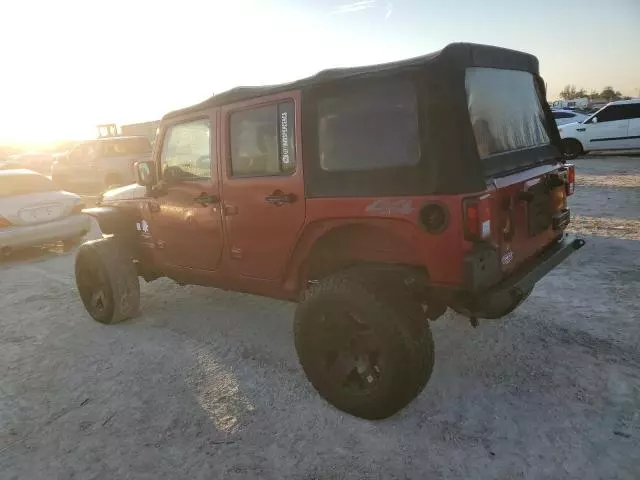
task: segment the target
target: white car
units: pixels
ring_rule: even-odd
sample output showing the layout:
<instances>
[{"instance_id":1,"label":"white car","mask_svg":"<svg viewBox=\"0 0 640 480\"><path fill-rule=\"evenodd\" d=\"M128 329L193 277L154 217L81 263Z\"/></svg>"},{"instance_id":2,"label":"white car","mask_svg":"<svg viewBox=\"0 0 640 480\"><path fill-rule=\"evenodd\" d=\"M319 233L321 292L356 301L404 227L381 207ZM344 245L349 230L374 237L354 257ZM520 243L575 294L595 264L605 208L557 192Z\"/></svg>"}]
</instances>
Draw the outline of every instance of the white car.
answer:
<instances>
[{"instance_id":1,"label":"white car","mask_svg":"<svg viewBox=\"0 0 640 480\"><path fill-rule=\"evenodd\" d=\"M590 151L603 150L625 150L640 149L640 99L611 102L582 122L566 124L558 127L567 155L576 156Z\"/></svg>"},{"instance_id":2,"label":"white car","mask_svg":"<svg viewBox=\"0 0 640 480\"><path fill-rule=\"evenodd\" d=\"M574 122L581 122L587 119L589 116L575 111L569 110L557 109L553 109L552 113L556 123L558 126Z\"/></svg>"},{"instance_id":3,"label":"white car","mask_svg":"<svg viewBox=\"0 0 640 480\"><path fill-rule=\"evenodd\" d=\"M89 217L81 212L84 205L78 195L58 189L49 178L34 171L23 169L0 170L0 254L5 254L14 249L40 245L62 240L67 247L77 244L89 230L91 225Z\"/></svg>"}]
</instances>

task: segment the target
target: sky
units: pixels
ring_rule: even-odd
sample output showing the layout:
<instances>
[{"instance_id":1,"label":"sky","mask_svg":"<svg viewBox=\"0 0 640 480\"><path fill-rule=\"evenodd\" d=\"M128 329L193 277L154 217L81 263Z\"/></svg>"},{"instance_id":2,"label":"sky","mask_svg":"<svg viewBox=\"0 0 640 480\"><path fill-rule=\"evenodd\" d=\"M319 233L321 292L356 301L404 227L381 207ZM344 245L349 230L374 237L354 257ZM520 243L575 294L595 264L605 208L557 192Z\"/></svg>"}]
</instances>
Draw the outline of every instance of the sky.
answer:
<instances>
[{"instance_id":1,"label":"sky","mask_svg":"<svg viewBox=\"0 0 640 480\"><path fill-rule=\"evenodd\" d=\"M555 99L565 84L599 90L608 84L627 95L640 97L640 0L579 1L461 0L121 0L3 0L0 9L0 141L44 141L95 137L96 123L127 123L158 119L168 111L197 102L234 86L276 83L293 80L329 67L361 65L396 60L436 51L452 42L465 41L502 46L532 53L540 59L541 72L548 84L549 100Z\"/></svg>"}]
</instances>

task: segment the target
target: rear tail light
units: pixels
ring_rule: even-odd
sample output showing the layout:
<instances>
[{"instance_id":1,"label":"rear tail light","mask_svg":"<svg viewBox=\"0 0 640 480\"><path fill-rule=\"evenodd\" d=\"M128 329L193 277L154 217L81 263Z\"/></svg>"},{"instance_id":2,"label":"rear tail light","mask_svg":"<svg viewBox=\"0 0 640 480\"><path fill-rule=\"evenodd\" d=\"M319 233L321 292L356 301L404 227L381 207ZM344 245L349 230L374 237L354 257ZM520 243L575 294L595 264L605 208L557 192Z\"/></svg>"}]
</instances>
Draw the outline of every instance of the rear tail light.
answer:
<instances>
[{"instance_id":1,"label":"rear tail light","mask_svg":"<svg viewBox=\"0 0 640 480\"><path fill-rule=\"evenodd\" d=\"M72 207L72 213L82 213L82 210L87 207L86 206L84 203L78 203Z\"/></svg>"},{"instance_id":2,"label":"rear tail light","mask_svg":"<svg viewBox=\"0 0 640 480\"><path fill-rule=\"evenodd\" d=\"M492 232L491 205L491 198L489 194L479 197L465 199L463 203L465 234L466 240L483 240L491 237Z\"/></svg>"},{"instance_id":3,"label":"rear tail light","mask_svg":"<svg viewBox=\"0 0 640 480\"><path fill-rule=\"evenodd\" d=\"M11 224L9 221L9 220L2 216L0 216L0 228L5 228L10 226Z\"/></svg>"},{"instance_id":4,"label":"rear tail light","mask_svg":"<svg viewBox=\"0 0 640 480\"><path fill-rule=\"evenodd\" d=\"M566 165L567 171L567 175L566 192L567 196L569 196L573 194L575 190L575 165L571 164L567 164L569 165Z\"/></svg>"}]
</instances>

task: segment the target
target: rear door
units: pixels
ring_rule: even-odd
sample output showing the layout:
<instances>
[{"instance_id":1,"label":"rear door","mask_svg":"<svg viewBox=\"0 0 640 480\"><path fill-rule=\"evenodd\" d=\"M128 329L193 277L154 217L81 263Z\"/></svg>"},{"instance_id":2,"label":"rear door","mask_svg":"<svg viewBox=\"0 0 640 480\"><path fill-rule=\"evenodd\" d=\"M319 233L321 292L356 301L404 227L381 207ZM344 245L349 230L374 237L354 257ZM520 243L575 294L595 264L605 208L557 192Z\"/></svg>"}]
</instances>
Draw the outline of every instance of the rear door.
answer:
<instances>
[{"instance_id":1,"label":"rear door","mask_svg":"<svg viewBox=\"0 0 640 480\"><path fill-rule=\"evenodd\" d=\"M627 140L625 148L634 149L640 149L640 102L636 103L625 105L629 122Z\"/></svg>"},{"instance_id":2,"label":"rear door","mask_svg":"<svg viewBox=\"0 0 640 480\"><path fill-rule=\"evenodd\" d=\"M142 233L151 238L156 251L156 260L167 267L204 271L214 271L218 269L223 248L223 233L219 199L220 194L217 171L217 110L209 115L178 121L165 128L159 155L162 179L166 189L165 194L149 202L144 217L149 220L141 224Z\"/></svg>"},{"instance_id":3,"label":"rear door","mask_svg":"<svg viewBox=\"0 0 640 480\"><path fill-rule=\"evenodd\" d=\"M600 111L584 124L586 141L584 148L586 150L602 150L626 148L629 125L629 121L626 115L624 105L609 105Z\"/></svg>"},{"instance_id":4,"label":"rear door","mask_svg":"<svg viewBox=\"0 0 640 480\"><path fill-rule=\"evenodd\" d=\"M262 98L225 107L222 113L224 119L222 133L225 139L223 151L223 179L222 194L225 229L228 241L226 254L231 272L249 277L261 279L275 279L282 275L289 255L305 219L305 202L300 143L299 92Z\"/></svg>"}]
</instances>

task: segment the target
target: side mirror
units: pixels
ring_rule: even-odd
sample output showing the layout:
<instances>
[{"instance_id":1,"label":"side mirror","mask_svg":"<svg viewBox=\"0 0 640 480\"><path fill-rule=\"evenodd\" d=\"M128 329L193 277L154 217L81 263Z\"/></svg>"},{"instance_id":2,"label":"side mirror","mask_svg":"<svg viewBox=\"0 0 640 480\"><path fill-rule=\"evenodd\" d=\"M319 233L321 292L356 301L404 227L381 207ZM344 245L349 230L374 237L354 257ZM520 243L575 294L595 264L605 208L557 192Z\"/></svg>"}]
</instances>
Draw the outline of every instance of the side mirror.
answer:
<instances>
[{"instance_id":1,"label":"side mirror","mask_svg":"<svg viewBox=\"0 0 640 480\"><path fill-rule=\"evenodd\" d=\"M155 162L151 161L140 161L136 162L134 167L135 171L136 183L139 185L147 187L151 187L157 183L157 177L155 165Z\"/></svg>"},{"instance_id":2,"label":"side mirror","mask_svg":"<svg viewBox=\"0 0 640 480\"><path fill-rule=\"evenodd\" d=\"M598 119L595 115L591 120L591 123L595 124L598 123Z\"/></svg>"}]
</instances>

